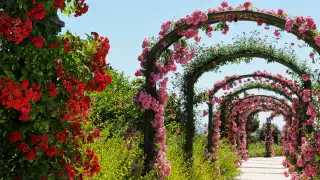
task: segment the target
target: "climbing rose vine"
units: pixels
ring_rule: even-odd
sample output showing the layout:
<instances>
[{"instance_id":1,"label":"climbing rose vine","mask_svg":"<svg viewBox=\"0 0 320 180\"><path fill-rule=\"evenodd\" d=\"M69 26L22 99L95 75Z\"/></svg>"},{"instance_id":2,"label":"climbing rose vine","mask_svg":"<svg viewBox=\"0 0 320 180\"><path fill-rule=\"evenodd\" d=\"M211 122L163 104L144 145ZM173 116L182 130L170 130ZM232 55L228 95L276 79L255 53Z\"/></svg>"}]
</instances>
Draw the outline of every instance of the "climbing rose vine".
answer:
<instances>
[{"instance_id":1,"label":"climbing rose vine","mask_svg":"<svg viewBox=\"0 0 320 180\"><path fill-rule=\"evenodd\" d=\"M84 148L85 144L92 142L100 136L100 131L89 124L86 117L90 109L90 98L84 93L90 91L103 91L112 81L111 77L105 73L106 60L110 47L108 38L101 36L95 32L84 41L68 32L64 35L58 35L59 30L53 19L57 20L57 9L69 14L74 12L74 16L80 16L88 12L88 5L82 0L34 0L26 2L13 0L1 6L0 19L0 36L2 60L0 64L0 97L1 101L0 112L1 119L0 124L0 134L1 138L0 147L0 177L7 179L81 179L87 176L91 177L100 171L99 159L93 150Z\"/></svg>"}]
</instances>

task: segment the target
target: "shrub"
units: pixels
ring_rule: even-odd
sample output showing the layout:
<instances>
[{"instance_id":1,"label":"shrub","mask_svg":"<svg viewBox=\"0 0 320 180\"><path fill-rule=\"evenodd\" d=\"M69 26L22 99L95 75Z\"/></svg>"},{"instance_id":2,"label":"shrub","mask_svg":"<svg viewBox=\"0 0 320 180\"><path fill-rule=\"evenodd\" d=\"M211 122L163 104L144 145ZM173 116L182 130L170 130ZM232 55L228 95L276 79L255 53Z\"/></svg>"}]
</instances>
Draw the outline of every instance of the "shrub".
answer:
<instances>
[{"instance_id":1,"label":"shrub","mask_svg":"<svg viewBox=\"0 0 320 180\"><path fill-rule=\"evenodd\" d=\"M218 152L218 164L220 168L220 173L221 177L220 178L221 180L225 180L232 179L240 175L240 170L237 165L237 164L240 160L240 159L236 152L235 148L234 148L229 144L227 140L223 139L220 144L220 148Z\"/></svg>"},{"instance_id":2,"label":"shrub","mask_svg":"<svg viewBox=\"0 0 320 180\"><path fill-rule=\"evenodd\" d=\"M192 175L190 172L189 165L190 165L186 159L186 155L184 149L183 150L184 144L184 140L185 140L184 136L180 135L169 135L166 137L170 137L167 140L167 150L168 148L167 155L169 160L171 164L171 174L168 178L168 180L178 180L182 179L186 180L190 180L192 179Z\"/></svg>"},{"instance_id":3,"label":"shrub","mask_svg":"<svg viewBox=\"0 0 320 180\"><path fill-rule=\"evenodd\" d=\"M215 178L219 175L218 174L216 163L212 163L212 159L210 158L208 159L206 155L206 150L207 140L205 136L201 135L197 135L194 139L193 152L193 165L192 167L193 179L202 180L217 179Z\"/></svg>"},{"instance_id":4,"label":"shrub","mask_svg":"<svg viewBox=\"0 0 320 180\"><path fill-rule=\"evenodd\" d=\"M140 110L132 103L132 99L135 94L142 83L142 80L137 78L130 81L128 77L125 76L123 72L117 72L119 71L109 69L106 73L109 73L112 78L112 83L104 91L99 93L93 92L89 94L94 101L92 104L93 109L90 113L89 118L90 122L92 122L100 128L112 128L112 131L110 131L110 137L114 136L118 136L123 133L124 129L129 127L132 128L136 128L140 122L138 118L140 114Z\"/></svg>"},{"instance_id":5,"label":"shrub","mask_svg":"<svg viewBox=\"0 0 320 180\"><path fill-rule=\"evenodd\" d=\"M106 59L109 49L109 40L94 33L85 40L68 32L64 35L58 36L59 29L50 19L58 20L58 9L64 10L70 13L74 12L77 17L86 12L88 7L84 1L68 0L53 1L41 0L34 1L10 0L0 4L0 52L1 56L0 67L0 88L1 92L0 123L0 177L4 179L74 179L86 176L93 176L100 168L97 157L92 150L83 150L83 145L91 142L100 135L99 130L89 127L86 117L89 110L90 98L84 94L89 91L103 91L111 82L110 76L105 73Z\"/></svg>"},{"instance_id":6,"label":"shrub","mask_svg":"<svg viewBox=\"0 0 320 180\"><path fill-rule=\"evenodd\" d=\"M134 179L139 179L142 168L143 160L143 150L139 146L142 141L141 136L136 136L128 138L121 136L109 138L110 139L104 138L109 136L110 131L106 129L102 131L101 138L94 143L90 144L88 147L94 150L99 157L101 168L100 173L96 175L93 179L100 180L111 180Z\"/></svg>"}]
</instances>

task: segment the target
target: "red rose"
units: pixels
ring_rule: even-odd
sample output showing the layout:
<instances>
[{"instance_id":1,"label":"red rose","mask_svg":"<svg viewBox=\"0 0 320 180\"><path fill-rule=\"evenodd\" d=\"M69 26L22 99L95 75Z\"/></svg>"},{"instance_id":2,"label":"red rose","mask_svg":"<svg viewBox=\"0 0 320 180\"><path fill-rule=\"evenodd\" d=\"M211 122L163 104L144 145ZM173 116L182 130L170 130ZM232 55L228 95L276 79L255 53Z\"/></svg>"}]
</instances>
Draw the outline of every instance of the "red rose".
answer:
<instances>
[{"instance_id":1,"label":"red rose","mask_svg":"<svg viewBox=\"0 0 320 180\"><path fill-rule=\"evenodd\" d=\"M64 51L68 53L72 51L72 47L69 43L65 43L64 47Z\"/></svg>"},{"instance_id":2,"label":"red rose","mask_svg":"<svg viewBox=\"0 0 320 180\"><path fill-rule=\"evenodd\" d=\"M11 132L9 135L9 141L10 143L14 143L20 141L21 139L22 133L20 132Z\"/></svg>"},{"instance_id":3,"label":"red rose","mask_svg":"<svg viewBox=\"0 0 320 180\"><path fill-rule=\"evenodd\" d=\"M56 147L57 146L52 146L51 148L47 150L47 154L51 159L54 155L55 157L56 152L58 151Z\"/></svg>"},{"instance_id":4,"label":"red rose","mask_svg":"<svg viewBox=\"0 0 320 180\"><path fill-rule=\"evenodd\" d=\"M48 92L48 95L52 97L58 96L56 95L58 94L57 89L53 89L53 90Z\"/></svg>"},{"instance_id":5,"label":"red rose","mask_svg":"<svg viewBox=\"0 0 320 180\"><path fill-rule=\"evenodd\" d=\"M34 145L38 143L41 139L41 136L39 136L32 134L31 137L31 143Z\"/></svg>"},{"instance_id":6,"label":"red rose","mask_svg":"<svg viewBox=\"0 0 320 180\"><path fill-rule=\"evenodd\" d=\"M57 9L59 9L63 7L64 5L64 1L62 0L52 0L54 3L53 7Z\"/></svg>"},{"instance_id":7,"label":"red rose","mask_svg":"<svg viewBox=\"0 0 320 180\"><path fill-rule=\"evenodd\" d=\"M37 156L37 155L34 151L30 151L26 157L26 160L30 161L36 158Z\"/></svg>"},{"instance_id":8,"label":"red rose","mask_svg":"<svg viewBox=\"0 0 320 180\"><path fill-rule=\"evenodd\" d=\"M40 147L39 146L35 146L37 147L34 147L35 152L39 152L40 151Z\"/></svg>"},{"instance_id":9,"label":"red rose","mask_svg":"<svg viewBox=\"0 0 320 180\"><path fill-rule=\"evenodd\" d=\"M97 127L94 131L95 137L98 138L100 137L100 131Z\"/></svg>"},{"instance_id":10,"label":"red rose","mask_svg":"<svg viewBox=\"0 0 320 180\"><path fill-rule=\"evenodd\" d=\"M45 88L49 89L49 93L48 91L49 96L53 96L51 97L57 96L57 94L58 92L56 87L54 83L52 82L51 82L45 86L47 87Z\"/></svg>"},{"instance_id":11,"label":"red rose","mask_svg":"<svg viewBox=\"0 0 320 180\"><path fill-rule=\"evenodd\" d=\"M64 142L66 139L66 135L64 133L60 132L59 131L56 135L57 138L62 142Z\"/></svg>"},{"instance_id":12,"label":"red rose","mask_svg":"<svg viewBox=\"0 0 320 180\"><path fill-rule=\"evenodd\" d=\"M95 154L96 153L92 150L88 148L86 150L87 156L89 160L93 159L93 158Z\"/></svg>"},{"instance_id":13,"label":"red rose","mask_svg":"<svg viewBox=\"0 0 320 180\"><path fill-rule=\"evenodd\" d=\"M59 47L59 43L57 42L53 42L55 43L51 43L49 46L49 48L55 48ZM54 58L57 59L59 58Z\"/></svg>"},{"instance_id":14,"label":"red rose","mask_svg":"<svg viewBox=\"0 0 320 180\"><path fill-rule=\"evenodd\" d=\"M44 9L43 5L39 3L36 7L28 11L28 14L29 16L35 18L33 19L37 19L40 20L44 18L46 14L46 10Z\"/></svg>"},{"instance_id":15,"label":"red rose","mask_svg":"<svg viewBox=\"0 0 320 180\"><path fill-rule=\"evenodd\" d=\"M31 41L35 47L40 48L42 48L44 44L45 41L43 37L41 36L37 37L31 37Z\"/></svg>"},{"instance_id":16,"label":"red rose","mask_svg":"<svg viewBox=\"0 0 320 180\"><path fill-rule=\"evenodd\" d=\"M58 156L60 157L64 156L65 152L63 149L58 152L59 153Z\"/></svg>"},{"instance_id":17,"label":"red rose","mask_svg":"<svg viewBox=\"0 0 320 180\"><path fill-rule=\"evenodd\" d=\"M21 87L24 91L25 90L28 88L29 82L28 80L22 80Z\"/></svg>"},{"instance_id":18,"label":"red rose","mask_svg":"<svg viewBox=\"0 0 320 180\"><path fill-rule=\"evenodd\" d=\"M18 145L16 149L20 150L24 153L27 153L29 150L29 146L24 142L22 142L22 143Z\"/></svg>"},{"instance_id":19,"label":"red rose","mask_svg":"<svg viewBox=\"0 0 320 180\"><path fill-rule=\"evenodd\" d=\"M19 120L23 121L27 121L31 119L31 118L32 117L27 114L22 114L19 116Z\"/></svg>"}]
</instances>

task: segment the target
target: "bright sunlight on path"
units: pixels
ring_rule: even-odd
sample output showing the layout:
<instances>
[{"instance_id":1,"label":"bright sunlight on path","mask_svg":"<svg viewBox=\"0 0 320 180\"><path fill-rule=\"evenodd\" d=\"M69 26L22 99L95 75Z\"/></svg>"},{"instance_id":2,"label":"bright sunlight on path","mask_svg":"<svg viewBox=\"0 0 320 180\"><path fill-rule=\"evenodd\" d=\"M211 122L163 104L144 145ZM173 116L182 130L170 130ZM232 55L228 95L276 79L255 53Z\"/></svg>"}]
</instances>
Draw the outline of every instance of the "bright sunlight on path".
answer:
<instances>
[{"instance_id":1,"label":"bright sunlight on path","mask_svg":"<svg viewBox=\"0 0 320 180\"><path fill-rule=\"evenodd\" d=\"M236 179L239 180L286 180L290 178L285 178L284 173L285 169L282 164L282 159L283 161L284 157L278 157L266 158L260 157L258 158L248 158L250 159L242 164L241 169L241 176Z\"/></svg>"}]
</instances>

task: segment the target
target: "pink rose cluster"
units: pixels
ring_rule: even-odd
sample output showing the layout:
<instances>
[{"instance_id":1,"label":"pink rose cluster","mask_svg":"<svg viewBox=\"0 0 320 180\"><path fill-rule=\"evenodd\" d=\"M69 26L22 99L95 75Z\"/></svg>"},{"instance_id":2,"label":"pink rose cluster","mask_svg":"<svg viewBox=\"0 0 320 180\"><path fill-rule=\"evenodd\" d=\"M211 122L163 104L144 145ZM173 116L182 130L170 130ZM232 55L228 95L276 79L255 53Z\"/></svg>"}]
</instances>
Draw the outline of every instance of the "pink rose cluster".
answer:
<instances>
[{"instance_id":1,"label":"pink rose cluster","mask_svg":"<svg viewBox=\"0 0 320 180\"><path fill-rule=\"evenodd\" d=\"M220 111L217 111L215 115L215 118L213 120L213 129L211 133L212 139L213 156L216 160L218 149L219 151L220 145L220 133L219 129L221 125L220 116Z\"/></svg>"},{"instance_id":2,"label":"pink rose cluster","mask_svg":"<svg viewBox=\"0 0 320 180\"><path fill-rule=\"evenodd\" d=\"M167 100L168 96L166 92L165 91L168 78L166 78L159 82L160 86L160 87L158 91L158 100L153 97L145 92L142 91L138 93L134 99L134 102L139 105L142 109L149 110L151 110L155 112L155 118L152 124L153 127L157 129L155 137L155 142L159 145L159 149L156 150L158 153L155 164L155 168L159 169L159 173L162 175L166 175L166 176L170 175L171 166L169 161L166 156L166 132L164 124L164 108L166 105Z\"/></svg>"}]
</instances>

